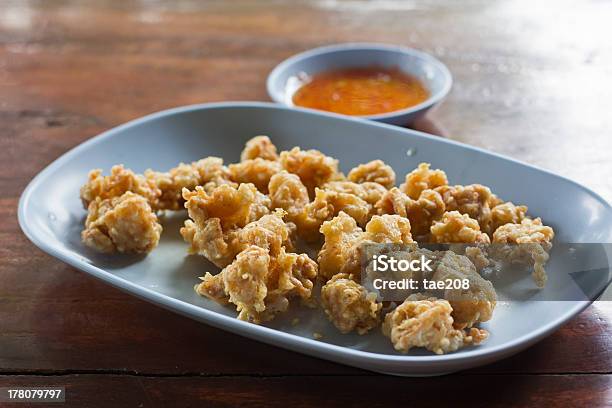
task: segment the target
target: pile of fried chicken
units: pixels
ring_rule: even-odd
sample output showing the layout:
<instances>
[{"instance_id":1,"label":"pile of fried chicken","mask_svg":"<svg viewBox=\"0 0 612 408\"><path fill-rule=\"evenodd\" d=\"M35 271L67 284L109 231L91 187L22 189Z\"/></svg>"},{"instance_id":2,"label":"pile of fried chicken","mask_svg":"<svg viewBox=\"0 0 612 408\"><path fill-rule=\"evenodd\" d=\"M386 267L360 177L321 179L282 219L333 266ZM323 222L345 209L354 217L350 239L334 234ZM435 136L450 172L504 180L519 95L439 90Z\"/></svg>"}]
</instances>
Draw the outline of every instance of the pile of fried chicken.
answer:
<instances>
[{"instance_id":1,"label":"pile of fried chicken","mask_svg":"<svg viewBox=\"0 0 612 408\"><path fill-rule=\"evenodd\" d=\"M463 346L482 342L489 334L477 324L491 320L497 299L493 285L479 273L495 259L532 265L534 282L542 288L546 281L545 265L555 232L538 219L527 216L527 207L503 201L483 185L449 185L445 171L432 169L425 162L405 176L404 182L397 188L394 170L379 159L359 165L345 175L339 171L337 160L316 150L303 150L298 147L280 153L267 136L256 136L247 142L239 163L224 165L222 158L208 157L189 164L182 163L167 172L148 170L139 175L117 164L106 177L99 169L91 171L80 192L81 199L88 212L82 236L84 244L100 252L148 253L157 246L162 230L157 214L161 211L186 209L189 217L179 232L189 245L188 253L204 256L222 270L215 274L207 272L195 289L201 295L220 303L235 306L239 319L259 324L285 312L293 300L312 301L317 281L321 282L319 303L332 323L343 333L365 334L380 326L397 350L404 353L415 347L422 347L439 354L455 351ZM425 292L411 294L401 303L385 302L361 284L361 248L366 244L393 244L412 245L413 251L401 255L412 257L425 252L433 262L433 270L427 278L434 280L460 278L470 280L469 289L447 289L439 298ZM453 251L432 251L419 247L420 243L473 244L460 253ZM316 261L298 249L305 245L317 247ZM503 244L488 250L485 244Z\"/></svg>"}]
</instances>

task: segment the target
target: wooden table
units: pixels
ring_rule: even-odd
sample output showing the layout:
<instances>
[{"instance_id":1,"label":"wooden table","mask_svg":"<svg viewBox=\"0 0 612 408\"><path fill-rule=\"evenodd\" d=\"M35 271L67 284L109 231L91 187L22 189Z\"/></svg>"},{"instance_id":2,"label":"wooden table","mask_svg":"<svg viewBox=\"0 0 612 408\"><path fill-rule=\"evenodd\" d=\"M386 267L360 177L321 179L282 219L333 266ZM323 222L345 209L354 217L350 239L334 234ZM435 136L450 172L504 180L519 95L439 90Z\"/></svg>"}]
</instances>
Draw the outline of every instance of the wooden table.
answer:
<instances>
[{"instance_id":1,"label":"wooden table","mask_svg":"<svg viewBox=\"0 0 612 408\"><path fill-rule=\"evenodd\" d=\"M387 0L379 2L317 0L313 2L200 2L76 1L37 2L3 0L0 9L0 385L66 385L70 406L234 406L238 405L319 406L351 405L390 406L399 403L421 407L463 402L472 406L518 405L523 406L612 406L612 305L603 301L595 304L555 334L521 354L490 366L440 378L406 379L376 375L246 340L162 310L104 285L39 251L20 232L16 217L17 199L29 180L56 157L99 132L142 115L173 106L220 100L268 100L263 82L272 67L287 56L318 45L347 41L381 41L409 45L433 53L450 67L456 84L445 104L430 117L456 139L524 160L573 178L612 199L610 113L612 47L609 19L612 3L598 1L566 2L410 1Z\"/></svg>"}]
</instances>

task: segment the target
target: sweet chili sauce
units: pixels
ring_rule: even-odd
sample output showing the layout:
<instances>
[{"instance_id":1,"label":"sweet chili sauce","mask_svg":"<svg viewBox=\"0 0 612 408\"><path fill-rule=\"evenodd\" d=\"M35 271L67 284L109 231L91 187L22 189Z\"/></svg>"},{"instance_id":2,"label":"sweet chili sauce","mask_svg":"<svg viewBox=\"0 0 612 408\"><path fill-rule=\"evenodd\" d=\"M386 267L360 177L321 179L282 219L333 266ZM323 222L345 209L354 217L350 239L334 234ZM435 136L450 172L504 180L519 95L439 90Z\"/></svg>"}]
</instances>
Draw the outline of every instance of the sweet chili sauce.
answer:
<instances>
[{"instance_id":1,"label":"sweet chili sauce","mask_svg":"<svg viewBox=\"0 0 612 408\"><path fill-rule=\"evenodd\" d=\"M429 96L429 92L419 80L396 69L370 67L372 68L356 68L328 71L315 75L295 92L292 98L294 105L349 115L373 115L396 111L416 105L426 100Z\"/></svg>"}]
</instances>

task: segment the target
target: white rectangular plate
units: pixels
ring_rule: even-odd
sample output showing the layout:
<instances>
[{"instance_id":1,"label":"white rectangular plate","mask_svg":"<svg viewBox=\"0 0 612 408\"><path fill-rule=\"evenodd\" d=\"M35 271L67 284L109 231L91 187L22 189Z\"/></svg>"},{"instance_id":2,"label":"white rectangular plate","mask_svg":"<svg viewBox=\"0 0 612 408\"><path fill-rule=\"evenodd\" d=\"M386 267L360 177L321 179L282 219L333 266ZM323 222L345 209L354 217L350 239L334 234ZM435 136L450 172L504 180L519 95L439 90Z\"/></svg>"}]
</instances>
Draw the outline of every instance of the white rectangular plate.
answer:
<instances>
[{"instance_id":1,"label":"white rectangular plate","mask_svg":"<svg viewBox=\"0 0 612 408\"><path fill-rule=\"evenodd\" d=\"M237 320L233 308L220 306L195 294L193 289L198 277L215 268L202 257L188 255L178 230L186 214L176 213L162 218L164 230L159 247L146 257L98 255L82 245L79 237L86 213L79 199L79 190L91 168L102 168L107 173L112 165L122 163L137 172L150 168L165 171L180 162L188 162L211 155L223 157L226 162L237 161L245 141L258 134L267 134L281 150L298 145L304 148L315 148L339 159L343 171L373 159L381 159L392 166L400 178L423 160L445 170L453 184L483 183L504 199L528 205L531 214L540 216L554 228L559 242L609 242L612 234L612 209L605 201L591 191L571 181L537 168L479 149L407 129L336 115L263 103L221 103L178 108L150 115L110 130L82 144L59 158L35 177L23 193L19 206L19 221L24 232L41 249L71 265L112 285L156 304L211 325L254 339L310 355L370 370L399 375L433 375L451 372L491 362L518 352L548 335L587 306L588 301L538 301L538 292L526 301L499 304L491 321L484 325L492 334L485 344L440 357L420 350L402 356L394 351L389 341L379 333L363 336L341 334L329 324L322 311L297 306L268 325L260 326ZM563 275L563 266L553 262L549 267L549 284L544 291L553 289ZM313 340L313 332L324 334L321 340ZM293 326L290 320L300 317L300 324Z\"/></svg>"}]
</instances>

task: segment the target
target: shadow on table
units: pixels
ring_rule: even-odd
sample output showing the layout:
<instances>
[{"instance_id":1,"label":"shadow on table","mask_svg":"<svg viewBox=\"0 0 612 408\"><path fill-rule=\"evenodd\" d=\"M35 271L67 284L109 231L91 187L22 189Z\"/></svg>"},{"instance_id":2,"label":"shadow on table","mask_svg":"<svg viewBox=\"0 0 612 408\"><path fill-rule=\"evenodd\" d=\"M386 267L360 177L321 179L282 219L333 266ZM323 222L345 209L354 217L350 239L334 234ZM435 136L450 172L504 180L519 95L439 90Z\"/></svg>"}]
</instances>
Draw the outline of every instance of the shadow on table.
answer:
<instances>
[{"instance_id":1,"label":"shadow on table","mask_svg":"<svg viewBox=\"0 0 612 408\"><path fill-rule=\"evenodd\" d=\"M426 116L420 118L405 127L419 131L438 136L445 137L450 137L447 131L442 124L426 115Z\"/></svg>"}]
</instances>

